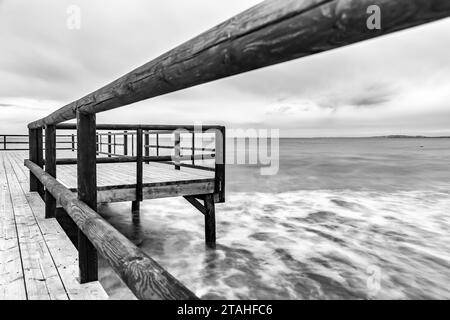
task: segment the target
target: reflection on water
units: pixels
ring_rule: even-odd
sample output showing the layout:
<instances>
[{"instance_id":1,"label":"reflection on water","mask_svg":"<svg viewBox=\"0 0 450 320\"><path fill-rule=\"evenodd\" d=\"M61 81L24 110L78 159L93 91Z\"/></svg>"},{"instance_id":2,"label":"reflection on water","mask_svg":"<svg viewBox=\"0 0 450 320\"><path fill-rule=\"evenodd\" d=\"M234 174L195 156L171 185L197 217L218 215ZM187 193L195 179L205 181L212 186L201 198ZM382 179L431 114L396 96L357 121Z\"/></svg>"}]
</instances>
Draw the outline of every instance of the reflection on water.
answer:
<instances>
[{"instance_id":1,"label":"reflection on water","mask_svg":"<svg viewBox=\"0 0 450 320\"><path fill-rule=\"evenodd\" d=\"M448 212L450 200L448 172L449 140L401 141L377 141L377 146L357 145L351 141L330 141L328 146L322 141L297 139L281 143L283 157L279 175L269 178L273 183L267 184L267 177L259 177L253 172L254 168L229 167L227 203L216 206L218 246L214 251L204 246L203 216L184 199L162 199L142 202L140 219L132 218L130 203L112 204L99 208L105 218L199 296L204 299L224 298L229 299L397 299L450 298L450 216ZM114 297L128 297L105 263L101 263L102 282ZM426 150L417 151L415 144L424 145ZM299 163L309 169L299 168Z\"/></svg>"}]
</instances>

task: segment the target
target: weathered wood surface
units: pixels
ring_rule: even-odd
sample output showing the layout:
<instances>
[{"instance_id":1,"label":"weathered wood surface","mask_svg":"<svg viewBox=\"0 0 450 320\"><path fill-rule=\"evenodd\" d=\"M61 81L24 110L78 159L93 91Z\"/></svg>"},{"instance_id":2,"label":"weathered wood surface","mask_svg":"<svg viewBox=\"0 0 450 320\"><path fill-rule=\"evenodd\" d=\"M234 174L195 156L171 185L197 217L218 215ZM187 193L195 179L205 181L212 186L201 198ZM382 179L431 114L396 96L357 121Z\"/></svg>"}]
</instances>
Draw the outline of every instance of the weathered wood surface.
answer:
<instances>
[{"instance_id":1,"label":"weathered wood surface","mask_svg":"<svg viewBox=\"0 0 450 320\"><path fill-rule=\"evenodd\" d=\"M216 125L177 125L173 124L169 125L145 124L109 124L101 123L96 125L96 130L134 130L141 129L147 131L152 134L172 134L176 130L180 130L187 131L191 132L195 130L197 133L200 129L203 132L210 130L220 129L220 126ZM76 124L72 123L61 123L57 125L57 129L66 130L76 130ZM106 136L107 135L122 135L123 133L107 132L109 133L101 133L100 135ZM135 136L137 132L129 132L128 134L131 136Z\"/></svg>"},{"instance_id":2,"label":"weathered wood surface","mask_svg":"<svg viewBox=\"0 0 450 320\"><path fill-rule=\"evenodd\" d=\"M4 163L4 153L0 153L0 240L0 300L12 299L15 300L22 300L27 298L22 263L14 214L13 205L11 201L11 192L7 181Z\"/></svg>"},{"instance_id":3,"label":"weathered wood surface","mask_svg":"<svg viewBox=\"0 0 450 320\"><path fill-rule=\"evenodd\" d=\"M29 179L27 170L23 165L23 158L19 158L15 152L0 153L0 218L1 222L0 235L0 300L7 299L107 299L106 294L100 283L94 282L87 285L80 285L77 279L78 267L77 251L58 224L55 219L45 219L45 206L40 196L35 192L28 192Z\"/></svg>"},{"instance_id":4,"label":"weathered wood surface","mask_svg":"<svg viewBox=\"0 0 450 320\"><path fill-rule=\"evenodd\" d=\"M149 257L115 229L87 205L79 200L73 193L36 165L29 160L25 160L25 164L50 191L74 221L82 232L86 235L98 251L109 263L136 296L141 299L198 299L195 295L165 270L155 261Z\"/></svg>"},{"instance_id":5,"label":"weathered wood surface","mask_svg":"<svg viewBox=\"0 0 450 320\"><path fill-rule=\"evenodd\" d=\"M55 125L47 125L45 131L45 171L52 176L56 178L56 129ZM54 218L56 213L56 201L46 189L45 194L46 218Z\"/></svg>"},{"instance_id":6,"label":"weathered wood surface","mask_svg":"<svg viewBox=\"0 0 450 320\"><path fill-rule=\"evenodd\" d=\"M116 155L112 154L115 157L101 158L97 158L96 161L98 163L116 163L137 162L138 157L132 156L128 156ZM215 159L215 154L198 154L193 156L189 155L180 156L178 161L199 160L210 160ZM142 156L142 158L146 163L153 162L167 162L172 161L174 157L170 156ZM61 158L56 160L56 164L60 165L77 164L77 158ZM98 152L99 154L103 154L111 156L111 153ZM170 147L171 149L174 147Z\"/></svg>"},{"instance_id":7,"label":"weathered wood surface","mask_svg":"<svg viewBox=\"0 0 450 320\"><path fill-rule=\"evenodd\" d=\"M95 211L97 210L97 192L96 149L96 115L77 112L77 135L78 139L77 146L77 183L78 199ZM98 280L98 262L97 251L85 233L79 230L78 235L79 268L80 274L80 283L86 283Z\"/></svg>"},{"instance_id":8,"label":"weathered wood surface","mask_svg":"<svg viewBox=\"0 0 450 320\"><path fill-rule=\"evenodd\" d=\"M98 90L57 110L45 118L29 124L30 129L74 119L76 110L91 113L96 113L116 108L139 101L252 70L306 56L340 47L450 16L450 2L445 0L293 0L267 0L251 8L153 60ZM379 5L383 14L382 30L369 30L366 25L368 17L367 8L372 5Z\"/></svg>"},{"instance_id":9,"label":"weathered wood surface","mask_svg":"<svg viewBox=\"0 0 450 320\"><path fill-rule=\"evenodd\" d=\"M201 182L189 181L185 183L167 184L144 184L142 189L143 199L156 199L170 197L207 194L214 192L214 180L202 181ZM98 191L98 202L101 203L135 201L136 199L136 190L135 186L119 186L115 188L107 188Z\"/></svg>"},{"instance_id":10,"label":"weathered wood surface","mask_svg":"<svg viewBox=\"0 0 450 320\"><path fill-rule=\"evenodd\" d=\"M225 166L226 158L226 152L225 148L226 134L225 127L223 127L219 130L216 130L215 135L215 147L216 151L215 172L215 201L219 203L225 203L225 172L226 164Z\"/></svg>"},{"instance_id":11,"label":"weathered wood surface","mask_svg":"<svg viewBox=\"0 0 450 320\"><path fill-rule=\"evenodd\" d=\"M209 194L204 196L205 218L205 241L207 245L211 247L215 247L216 241L216 232L215 211L215 207L214 196L211 194Z\"/></svg>"}]
</instances>

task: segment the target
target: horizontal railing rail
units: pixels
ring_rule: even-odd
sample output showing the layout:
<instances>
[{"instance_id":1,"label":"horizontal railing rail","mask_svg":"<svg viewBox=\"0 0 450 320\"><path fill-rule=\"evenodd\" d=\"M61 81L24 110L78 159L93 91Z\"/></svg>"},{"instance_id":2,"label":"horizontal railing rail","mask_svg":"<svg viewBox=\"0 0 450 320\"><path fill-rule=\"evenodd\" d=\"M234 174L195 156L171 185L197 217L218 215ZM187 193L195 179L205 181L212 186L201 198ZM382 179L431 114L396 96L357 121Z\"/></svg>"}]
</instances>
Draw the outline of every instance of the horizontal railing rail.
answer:
<instances>
[{"instance_id":1,"label":"horizontal railing rail","mask_svg":"<svg viewBox=\"0 0 450 320\"><path fill-rule=\"evenodd\" d=\"M29 135L9 134L0 134L0 151L29 151ZM56 138L56 150L69 150L76 151L76 135L72 134L70 135L57 135ZM69 137L72 139L69 141L63 141L57 139L59 138L67 138ZM27 148L15 147L19 145L21 146L26 144ZM70 143L70 147L57 146L60 145L66 145ZM43 150L45 150L45 146L43 146ZM11 137L13 139L7 139ZM19 141L16 139L22 139Z\"/></svg>"}]
</instances>

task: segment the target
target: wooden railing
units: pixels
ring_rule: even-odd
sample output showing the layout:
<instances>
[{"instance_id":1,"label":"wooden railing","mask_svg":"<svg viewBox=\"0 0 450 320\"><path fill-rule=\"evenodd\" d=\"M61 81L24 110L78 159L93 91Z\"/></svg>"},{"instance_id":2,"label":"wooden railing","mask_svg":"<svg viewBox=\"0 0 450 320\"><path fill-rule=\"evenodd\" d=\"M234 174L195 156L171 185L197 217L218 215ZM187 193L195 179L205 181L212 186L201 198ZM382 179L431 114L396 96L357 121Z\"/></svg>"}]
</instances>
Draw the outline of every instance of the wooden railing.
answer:
<instances>
[{"instance_id":1,"label":"wooden railing","mask_svg":"<svg viewBox=\"0 0 450 320\"><path fill-rule=\"evenodd\" d=\"M173 164L177 171L182 167L188 167L215 172L215 190L214 197L216 203L223 203L225 199L225 127L210 125L202 126L180 125L148 125L126 124L101 124L96 126L96 154L106 156L96 158L96 163L113 163L136 162L136 187L137 197L133 204L133 210L137 211L142 200L143 163L158 162ZM208 133L214 136L214 148L199 148L195 146L195 140L203 135ZM56 164L77 164L78 158L55 159ZM58 124L55 129L62 130L76 130L76 124ZM215 160L213 168L196 164L195 160ZM172 137L174 145L160 145L160 136ZM190 135L191 146L187 147L181 146L181 135ZM173 155L160 155L160 149L173 150ZM150 136L155 136L157 144L150 144ZM99 133L98 130L109 131L105 133ZM189 151L191 154L186 154L182 151ZM121 143L117 137L123 139ZM108 148L105 152L102 147Z\"/></svg>"},{"instance_id":2,"label":"wooden railing","mask_svg":"<svg viewBox=\"0 0 450 320\"><path fill-rule=\"evenodd\" d=\"M27 164L31 171L30 187L33 192L46 186L46 206L51 217L57 198L80 229L79 237L80 282L97 280L96 249L103 254L139 298L192 298L192 294L137 248L125 239L96 213L96 155L97 151L96 114L147 99L252 70L329 50L450 16L450 0L267 0L253 7L138 68L98 90L57 110L46 117L29 124L30 140L30 159ZM56 124L77 118L78 148L77 152L78 200L55 180L56 166L56 154L55 140ZM382 13L382 29L370 31L367 25L368 16L367 7L378 5ZM43 169L42 128L46 130L45 173ZM136 143L142 145L142 134L138 134ZM143 156L137 148L137 157ZM222 158L218 154L216 146L216 158ZM224 146L220 146L220 150L224 151Z\"/></svg>"},{"instance_id":3,"label":"wooden railing","mask_svg":"<svg viewBox=\"0 0 450 320\"><path fill-rule=\"evenodd\" d=\"M0 134L0 151L29 151L29 135ZM56 138L57 150L67 150L76 151L76 135L72 134L67 135L57 135ZM61 140L63 141L57 139L60 138L67 139L67 141Z\"/></svg>"}]
</instances>

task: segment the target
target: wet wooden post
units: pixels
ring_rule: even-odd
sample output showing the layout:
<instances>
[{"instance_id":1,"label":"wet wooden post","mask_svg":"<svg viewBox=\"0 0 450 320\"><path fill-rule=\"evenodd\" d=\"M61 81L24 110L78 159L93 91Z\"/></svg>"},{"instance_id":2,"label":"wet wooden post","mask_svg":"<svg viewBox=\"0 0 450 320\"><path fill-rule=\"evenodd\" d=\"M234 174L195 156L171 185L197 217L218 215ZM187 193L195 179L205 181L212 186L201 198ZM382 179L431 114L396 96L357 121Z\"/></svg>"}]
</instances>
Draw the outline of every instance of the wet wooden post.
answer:
<instances>
[{"instance_id":1,"label":"wet wooden post","mask_svg":"<svg viewBox=\"0 0 450 320\"><path fill-rule=\"evenodd\" d=\"M150 132L146 131L145 136L144 149L145 147L145 155L147 158L150 154L149 153L149 133ZM149 164L149 161L145 161L146 164Z\"/></svg>"},{"instance_id":2,"label":"wet wooden post","mask_svg":"<svg viewBox=\"0 0 450 320\"><path fill-rule=\"evenodd\" d=\"M78 194L78 199L82 201L95 211L97 210L97 188L96 165L96 150L95 146L96 136L96 115L83 113L77 110L77 164L78 184L77 188ZM80 282L85 283L98 280L98 264L97 251L89 240L81 230L78 230L78 237L79 262L80 278Z\"/></svg>"},{"instance_id":3,"label":"wet wooden post","mask_svg":"<svg viewBox=\"0 0 450 320\"><path fill-rule=\"evenodd\" d=\"M208 247L215 248L216 242L216 232L215 213L215 209L214 194L209 194L204 196L205 218L205 242Z\"/></svg>"},{"instance_id":4,"label":"wet wooden post","mask_svg":"<svg viewBox=\"0 0 450 320\"><path fill-rule=\"evenodd\" d=\"M225 202L225 146L226 138L225 127L221 127L215 131L215 192L215 202L221 203Z\"/></svg>"},{"instance_id":5,"label":"wet wooden post","mask_svg":"<svg viewBox=\"0 0 450 320\"><path fill-rule=\"evenodd\" d=\"M108 132L108 157L111 157L112 149L112 145L111 132Z\"/></svg>"},{"instance_id":6,"label":"wet wooden post","mask_svg":"<svg viewBox=\"0 0 450 320\"><path fill-rule=\"evenodd\" d=\"M124 140L123 145L124 143L123 147L125 157L127 154L128 156L128 138L127 131L124 131L124 135L123 138Z\"/></svg>"},{"instance_id":7,"label":"wet wooden post","mask_svg":"<svg viewBox=\"0 0 450 320\"><path fill-rule=\"evenodd\" d=\"M140 203L143 198L143 169L143 137L142 129L138 128L136 132L137 136L136 157L137 155L136 172L136 200L132 202L132 210L133 216L139 214L140 207Z\"/></svg>"},{"instance_id":8,"label":"wet wooden post","mask_svg":"<svg viewBox=\"0 0 450 320\"><path fill-rule=\"evenodd\" d=\"M29 129L29 159L37 165L43 169L43 140L42 142L43 137L42 128L38 128L34 129ZM41 182L30 172L30 192L38 192L42 199L44 199L44 188Z\"/></svg>"},{"instance_id":9,"label":"wet wooden post","mask_svg":"<svg viewBox=\"0 0 450 320\"><path fill-rule=\"evenodd\" d=\"M180 144L181 140L180 133L179 131L175 131L175 142L174 146L175 156L175 170L180 170Z\"/></svg>"},{"instance_id":10,"label":"wet wooden post","mask_svg":"<svg viewBox=\"0 0 450 320\"><path fill-rule=\"evenodd\" d=\"M52 176L56 178L56 125L47 125L45 128L45 172ZM56 200L49 191L45 188L45 218L56 218Z\"/></svg>"}]
</instances>

